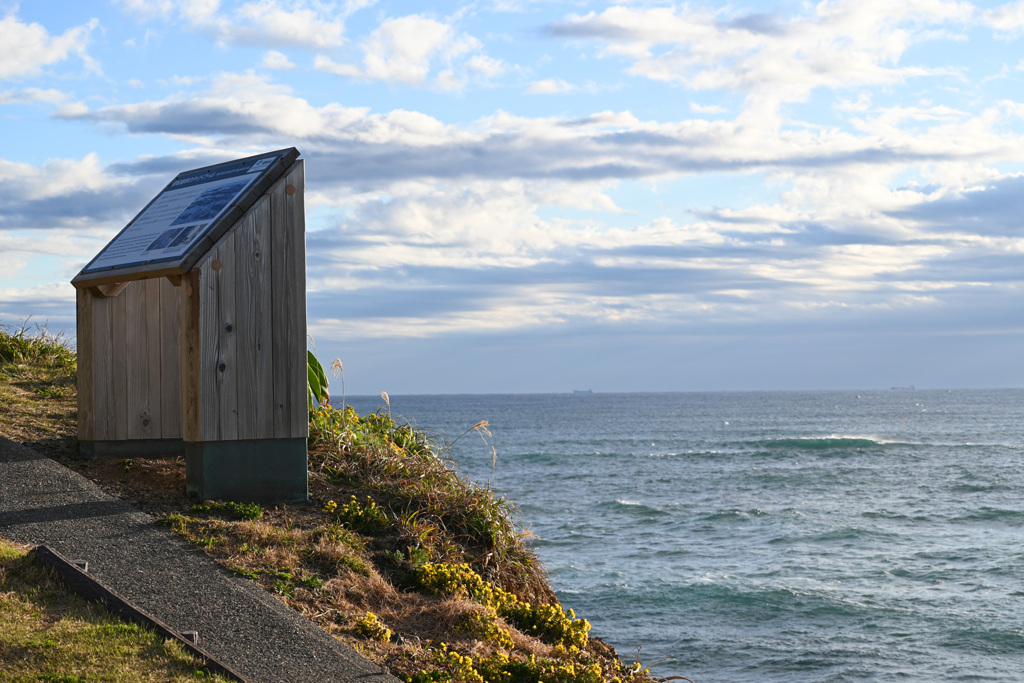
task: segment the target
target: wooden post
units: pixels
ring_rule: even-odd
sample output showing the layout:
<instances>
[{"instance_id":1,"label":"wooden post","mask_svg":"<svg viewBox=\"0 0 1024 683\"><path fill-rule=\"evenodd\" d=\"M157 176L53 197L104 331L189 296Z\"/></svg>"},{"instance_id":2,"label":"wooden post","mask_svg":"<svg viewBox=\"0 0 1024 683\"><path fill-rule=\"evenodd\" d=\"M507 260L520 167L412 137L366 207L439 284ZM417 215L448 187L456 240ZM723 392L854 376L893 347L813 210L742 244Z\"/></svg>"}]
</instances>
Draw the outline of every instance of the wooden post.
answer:
<instances>
[{"instance_id":1,"label":"wooden post","mask_svg":"<svg viewBox=\"0 0 1024 683\"><path fill-rule=\"evenodd\" d=\"M303 162L298 160L193 268L181 297L182 320L185 342L182 349L184 396L183 409L188 491L199 499L226 499L281 502L307 499L307 452L308 422L305 383L306 326L305 305L305 241L302 196Z\"/></svg>"}]
</instances>

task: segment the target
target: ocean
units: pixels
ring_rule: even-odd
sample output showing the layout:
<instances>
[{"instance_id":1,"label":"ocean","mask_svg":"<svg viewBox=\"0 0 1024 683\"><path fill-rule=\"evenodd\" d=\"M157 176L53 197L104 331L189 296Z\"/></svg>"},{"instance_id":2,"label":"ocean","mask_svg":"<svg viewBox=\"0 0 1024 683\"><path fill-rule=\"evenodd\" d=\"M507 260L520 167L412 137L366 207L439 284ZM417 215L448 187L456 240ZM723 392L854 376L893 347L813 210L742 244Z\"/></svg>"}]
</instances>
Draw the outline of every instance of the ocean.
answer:
<instances>
[{"instance_id":1,"label":"ocean","mask_svg":"<svg viewBox=\"0 0 1024 683\"><path fill-rule=\"evenodd\" d=\"M517 507L563 605L592 622L592 634L612 644L627 663L638 659L657 676L684 676L698 683L786 681L1024 681L1024 390L905 390L864 391L392 396L391 413L450 441L482 419L489 421L498 460L475 432L457 441L452 453L461 473L509 498ZM360 414L384 407L381 397L349 397Z\"/></svg>"}]
</instances>

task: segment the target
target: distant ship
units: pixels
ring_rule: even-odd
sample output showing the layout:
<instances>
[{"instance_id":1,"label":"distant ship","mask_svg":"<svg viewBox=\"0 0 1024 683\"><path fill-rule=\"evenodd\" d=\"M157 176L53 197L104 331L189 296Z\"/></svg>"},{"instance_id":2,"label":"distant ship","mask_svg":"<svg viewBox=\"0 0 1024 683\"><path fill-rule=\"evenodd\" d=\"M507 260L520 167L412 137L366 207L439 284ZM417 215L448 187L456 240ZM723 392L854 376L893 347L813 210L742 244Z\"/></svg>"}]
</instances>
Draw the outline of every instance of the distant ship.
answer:
<instances>
[{"instance_id":1,"label":"distant ship","mask_svg":"<svg viewBox=\"0 0 1024 683\"><path fill-rule=\"evenodd\" d=\"M909 385L907 386L897 386L891 387L891 390L907 390L911 391L915 390L915 389L914 385Z\"/></svg>"},{"instance_id":2,"label":"distant ship","mask_svg":"<svg viewBox=\"0 0 1024 683\"><path fill-rule=\"evenodd\" d=\"M583 390L574 390L573 393L576 394L592 394L594 390L590 389L585 389Z\"/></svg>"}]
</instances>

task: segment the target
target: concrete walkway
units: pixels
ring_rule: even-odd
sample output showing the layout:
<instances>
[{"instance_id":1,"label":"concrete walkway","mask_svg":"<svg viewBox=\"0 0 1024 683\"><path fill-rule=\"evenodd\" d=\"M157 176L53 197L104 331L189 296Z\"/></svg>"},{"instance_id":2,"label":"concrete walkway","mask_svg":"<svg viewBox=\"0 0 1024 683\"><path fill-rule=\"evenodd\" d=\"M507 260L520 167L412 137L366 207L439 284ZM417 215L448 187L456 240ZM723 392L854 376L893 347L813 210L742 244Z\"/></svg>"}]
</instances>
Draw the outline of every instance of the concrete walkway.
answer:
<instances>
[{"instance_id":1,"label":"concrete walkway","mask_svg":"<svg viewBox=\"0 0 1024 683\"><path fill-rule=\"evenodd\" d=\"M203 554L155 523L154 519L112 496L82 476L44 456L0 436L0 536L26 544L48 546L69 558L88 560L90 574L145 611L178 631L197 630L203 648L250 681L291 683L322 682L396 683L398 679L381 672L380 668L271 597L257 585L223 570Z\"/></svg>"}]
</instances>

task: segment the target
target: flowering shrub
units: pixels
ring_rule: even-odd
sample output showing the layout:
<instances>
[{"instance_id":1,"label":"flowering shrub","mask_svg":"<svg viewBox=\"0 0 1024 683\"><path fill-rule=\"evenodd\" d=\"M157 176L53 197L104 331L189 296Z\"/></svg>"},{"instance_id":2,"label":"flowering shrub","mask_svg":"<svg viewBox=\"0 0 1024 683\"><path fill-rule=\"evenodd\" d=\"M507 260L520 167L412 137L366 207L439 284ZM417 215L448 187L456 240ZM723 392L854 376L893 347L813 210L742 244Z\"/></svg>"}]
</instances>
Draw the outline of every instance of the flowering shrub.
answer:
<instances>
[{"instance_id":1,"label":"flowering shrub","mask_svg":"<svg viewBox=\"0 0 1024 683\"><path fill-rule=\"evenodd\" d=\"M489 609L470 612L459 626L460 630L470 633L482 640L503 649L510 650L514 649L514 644L508 631L499 625L494 611Z\"/></svg>"},{"instance_id":2,"label":"flowering shrub","mask_svg":"<svg viewBox=\"0 0 1024 683\"><path fill-rule=\"evenodd\" d=\"M490 656L474 658L449 649L446 644L441 643L431 662L438 667L415 673L406 678L407 683L435 683L442 682L475 683L601 683L607 680L622 682L623 679L615 675L619 670L606 672L598 662L582 662L539 658L533 655L521 659L515 658L504 652L498 652Z\"/></svg>"},{"instance_id":3,"label":"flowering shrub","mask_svg":"<svg viewBox=\"0 0 1024 683\"><path fill-rule=\"evenodd\" d=\"M588 642L589 622L584 619L576 619L573 612L566 613L558 605L542 605L534 608L530 603L519 600L515 595L494 586L485 581L467 564L427 563L416 569L415 576L417 583L428 593L473 599L511 622L522 631L573 651L585 648Z\"/></svg>"},{"instance_id":4,"label":"flowering shrub","mask_svg":"<svg viewBox=\"0 0 1024 683\"><path fill-rule=\"evenodd\" d=\"M382 508L371 498L367 495L365 504L360 504L353 494L348 502L339 507L335 501L331 500L324 505L323 512L333 516L350 528L361 533L372 534L381 530L390 525L391 521L386 511Z\"/></svg>"},{"instance_id":5,"label":"flowering shrub","mask_svg":"<svg viewBox=\"0 0 1024 683\"><path fill-rule=\"evenodd\" d=\"M378 641L385 642L391 638L392 634L391 630L384 625L374 613L368 611L365 615L356 621L356 629L357 633L365 638Z\"/></svg>"}]
</instances>

